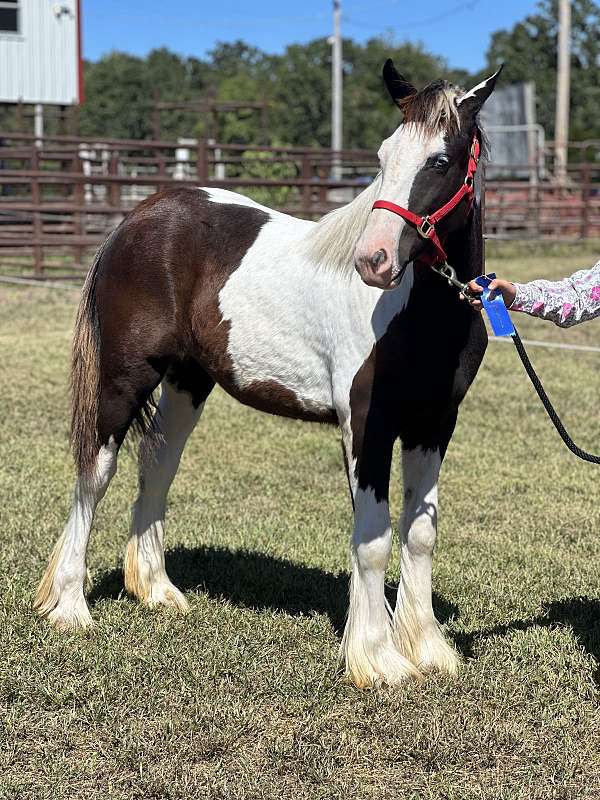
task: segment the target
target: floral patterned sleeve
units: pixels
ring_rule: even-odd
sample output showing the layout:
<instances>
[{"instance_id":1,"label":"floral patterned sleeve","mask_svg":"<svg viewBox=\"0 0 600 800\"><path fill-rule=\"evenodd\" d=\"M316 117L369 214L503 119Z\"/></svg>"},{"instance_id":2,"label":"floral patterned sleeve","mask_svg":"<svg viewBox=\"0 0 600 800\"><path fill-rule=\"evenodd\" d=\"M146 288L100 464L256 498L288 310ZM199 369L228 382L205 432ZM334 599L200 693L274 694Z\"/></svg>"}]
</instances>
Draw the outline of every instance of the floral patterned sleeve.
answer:
<instances>
[{"instance_id":1,"label":"floral patterned sleeve","mask_svg":"<svg viewBox=\"0 0 600 800\"><path fill-rule=\"evenodd\" d=\"M516 295L510 310L524 312L534 316L549 320L561 327L569 327L600 316L600 260L593 268L576 272L571 277L555 282L544 280L537 280L524 284L515 283Z\"/></svg>"}]
</instances>

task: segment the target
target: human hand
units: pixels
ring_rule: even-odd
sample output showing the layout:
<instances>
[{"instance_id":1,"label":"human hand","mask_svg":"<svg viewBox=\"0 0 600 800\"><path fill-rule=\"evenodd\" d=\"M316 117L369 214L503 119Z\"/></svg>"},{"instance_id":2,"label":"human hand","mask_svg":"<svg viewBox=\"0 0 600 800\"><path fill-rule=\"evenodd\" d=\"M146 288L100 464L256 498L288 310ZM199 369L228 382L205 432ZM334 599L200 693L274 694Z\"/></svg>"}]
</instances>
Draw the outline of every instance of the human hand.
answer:
<instances>
[{"instance_id":1,"label":"human hand","mask_svg":"<svg viewBox=\"0 0 600 800\"><path fill-rule=\"evenodd\" d=\"M502 279L496 278L489 283L490 295L491 300L499 294L502 296L505 305L508 309L514 301L516 294L516 287L510 282ZM467 301L475 310L482 310L482 302L476 297L466 297L461 292L460 298ZM480 295L483 291L482 287L473 280L468 283L469 291L474 295Z\"/></svg>"}]
</instances>

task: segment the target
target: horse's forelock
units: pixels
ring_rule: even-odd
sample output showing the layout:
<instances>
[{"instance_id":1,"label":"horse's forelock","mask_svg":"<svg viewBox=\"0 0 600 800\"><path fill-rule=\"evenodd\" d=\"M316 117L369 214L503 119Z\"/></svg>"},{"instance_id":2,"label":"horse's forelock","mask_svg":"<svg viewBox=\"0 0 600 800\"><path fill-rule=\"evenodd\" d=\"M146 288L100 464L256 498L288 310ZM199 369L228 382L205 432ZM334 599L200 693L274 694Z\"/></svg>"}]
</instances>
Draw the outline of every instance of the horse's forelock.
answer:
<instances>
[{"instance_id":1,"label":"horse's forelock","mask_svg":"<svg viewBox=\"0 0 600 800\"><path fill-rule=\"evenodd\" d=\"M438 133L457 133L460 125L456 100L464 91L444 80L438 80L431 83L418 92L407 97L401 104L404 115L405 122L412 123L416 126L423 128L428 135L434 135Z\"/></svg>"}]
</instances>

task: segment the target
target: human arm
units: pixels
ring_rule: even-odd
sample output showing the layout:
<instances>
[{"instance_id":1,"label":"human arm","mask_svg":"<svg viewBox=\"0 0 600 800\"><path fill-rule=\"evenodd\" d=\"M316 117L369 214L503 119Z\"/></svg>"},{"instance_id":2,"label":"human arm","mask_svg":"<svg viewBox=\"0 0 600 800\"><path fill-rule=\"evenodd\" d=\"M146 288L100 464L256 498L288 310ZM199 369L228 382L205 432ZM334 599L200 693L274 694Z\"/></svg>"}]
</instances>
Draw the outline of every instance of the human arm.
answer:
<instances>
[{"instance_id":1,"label":"human arm","mask_svg":"<svg viewBox=\"0 0 600 800\"><path fill-rule=\"evenodd\" d=\"M495 279L490 284L490 290L501 293L507 308L551 321L561 327L569 327L600 316L600 260L592 269L580 270L573 275L560 281L535 280L525 284L511 283L502 279ZM471 292L476 295L483 291L473 280L469 285ZM475 299L470 301L474 308L482 308L479 300Z\"/></svg>"}]
</instances>

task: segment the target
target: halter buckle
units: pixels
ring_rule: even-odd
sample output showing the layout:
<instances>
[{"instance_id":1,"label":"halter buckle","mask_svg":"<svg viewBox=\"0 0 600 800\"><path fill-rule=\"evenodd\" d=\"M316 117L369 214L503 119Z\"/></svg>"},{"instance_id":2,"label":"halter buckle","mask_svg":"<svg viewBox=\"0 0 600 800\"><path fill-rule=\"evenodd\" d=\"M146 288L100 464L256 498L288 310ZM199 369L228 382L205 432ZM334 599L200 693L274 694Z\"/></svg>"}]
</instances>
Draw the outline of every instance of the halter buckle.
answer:
<instances>
[{"instance_id":1,"label":"halter buckle","mask_svg":"<svg viewBox=\"0 0 600 800\"><path fill-rule=\"evenodd\" d=\"M426 239L430 238L434 230L434 224L430 222L429 217L425 216L422 221L417 227L417 231L421 237Z\"/></svg>"},{"instance_id":2,"label":"halter buckle","mask_svg":"<svg viewBox=\"0 0 600 800\"><path fill-rule=\"evenodd\" d=\"M467 174L464 180L464 183L467 188L471 189L473 186L474 182L474 178L472 174Z\"/></svg>"}]
</instances>

